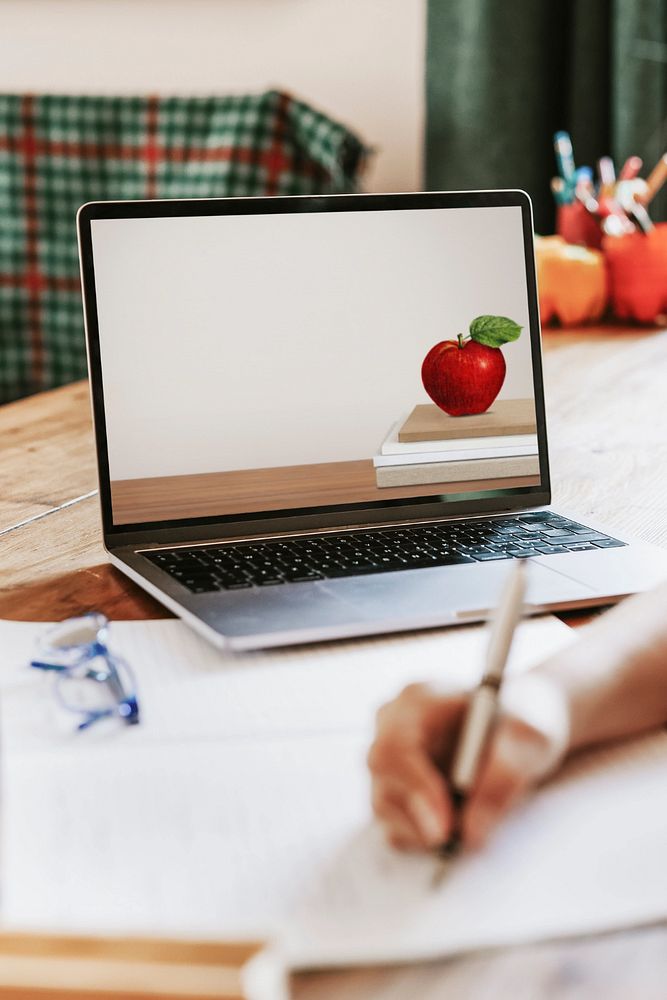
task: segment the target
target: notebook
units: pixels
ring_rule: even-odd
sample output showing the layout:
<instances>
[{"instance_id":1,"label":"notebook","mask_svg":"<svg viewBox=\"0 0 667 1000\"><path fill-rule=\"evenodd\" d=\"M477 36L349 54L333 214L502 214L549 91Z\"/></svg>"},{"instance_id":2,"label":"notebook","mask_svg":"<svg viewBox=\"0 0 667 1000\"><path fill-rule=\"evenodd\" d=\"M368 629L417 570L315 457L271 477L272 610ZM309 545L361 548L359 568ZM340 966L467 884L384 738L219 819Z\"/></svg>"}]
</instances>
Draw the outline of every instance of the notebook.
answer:
<instances>
[{"instance_id":1,"label":"notebook","mask_svg":"<svg viewBox=\"0 0 667 1000\"><path fill-rule=\"evenodd\" d=\"M389 850L371 819L365 761L375 708L409 681L422 677L456 687L476 682L485 638L479 627L247 655L222 655L177 621L115 623L111 639L135 668L144 720L139 727L76 734L60 718L47 681L22 667L42 626L1 622L3 775L2 907L5 926L76 932L231 937L277 937L292 968L419 960L477 948L627 926L667 916L667 807L663 787L667 767L667 736L660 734L575 760L558 780L546 786L508 821L484 854L461 862L437 892L431 886L433 863L429 857L408 857ZM510 669L526 669L538 648L543 655L572 640L568 630L552 618L525 622L518 634Z\"/></svg>"}]
</instances>

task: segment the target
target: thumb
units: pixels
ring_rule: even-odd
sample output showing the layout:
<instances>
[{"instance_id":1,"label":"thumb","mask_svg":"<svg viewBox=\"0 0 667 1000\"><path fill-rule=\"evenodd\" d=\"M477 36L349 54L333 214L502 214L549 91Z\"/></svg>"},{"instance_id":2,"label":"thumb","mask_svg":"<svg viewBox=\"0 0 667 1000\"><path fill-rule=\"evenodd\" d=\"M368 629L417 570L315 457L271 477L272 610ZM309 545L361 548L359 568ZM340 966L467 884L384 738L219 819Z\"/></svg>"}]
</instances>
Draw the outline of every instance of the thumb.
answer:
<instances>
[{"instance_id":1,"label":"thumb","mask_svg":"<svg viewBox=\"0 0 667 1000\"><path fill-rule=\"evenodd\" d=\"M538 676L523 675L508 683L503 693L503 709L495 728L487 755L482 765L473 791L465 808L462 823L464 842L474 848L481 846L495 827L521 798L558 766L566 752L569 732L568 717L563 693L555 685Z\"/></svg>"}]
</instances>

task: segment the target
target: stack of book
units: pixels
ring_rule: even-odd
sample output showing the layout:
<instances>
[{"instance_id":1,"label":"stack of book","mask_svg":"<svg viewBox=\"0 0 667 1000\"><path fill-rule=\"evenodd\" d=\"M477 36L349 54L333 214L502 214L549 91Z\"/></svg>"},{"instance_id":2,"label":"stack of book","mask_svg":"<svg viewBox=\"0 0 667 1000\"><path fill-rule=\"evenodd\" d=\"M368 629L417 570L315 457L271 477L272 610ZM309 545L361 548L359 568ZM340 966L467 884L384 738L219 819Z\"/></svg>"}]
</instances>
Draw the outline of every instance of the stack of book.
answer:
<instances>
[{"instance_id":1,"label":"stack of book","mask_svg":"<svg viewBox=\"0 0 667 1000\"><path fill-rule=\"evenodd\" d=\"M389 487L537 476L539 472L537 433L534 403L532 399L497 401L490 410L482 414L458 417L449 416L433 404L421 404L415 407L406 420L399 421L392 429L374 459L377 487Z\"/></svg>"}]
</instances>

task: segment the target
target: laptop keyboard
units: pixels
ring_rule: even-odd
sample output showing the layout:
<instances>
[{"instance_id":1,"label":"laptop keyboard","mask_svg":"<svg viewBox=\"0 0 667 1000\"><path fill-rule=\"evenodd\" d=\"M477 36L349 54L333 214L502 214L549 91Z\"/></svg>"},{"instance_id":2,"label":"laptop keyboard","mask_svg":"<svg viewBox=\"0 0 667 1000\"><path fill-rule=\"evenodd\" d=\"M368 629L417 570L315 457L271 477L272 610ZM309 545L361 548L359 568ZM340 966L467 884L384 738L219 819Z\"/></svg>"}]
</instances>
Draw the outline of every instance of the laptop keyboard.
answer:
<instances>
[{"instance_id":1,"label":"laptop keyboard","mask_svg":"<svg viewBox=\"0 0 667 1000\"><path fill-rule=\"evenodd\" d=\"M596 550L625 545L621 541L546 511L489 519L470 520L402 527L390 527L269 541L233 543L165 549L141 553L150 561L193 593L245 589L255 586L274 586L300 582L401 570Z\"/></svg>"}]
</instances>

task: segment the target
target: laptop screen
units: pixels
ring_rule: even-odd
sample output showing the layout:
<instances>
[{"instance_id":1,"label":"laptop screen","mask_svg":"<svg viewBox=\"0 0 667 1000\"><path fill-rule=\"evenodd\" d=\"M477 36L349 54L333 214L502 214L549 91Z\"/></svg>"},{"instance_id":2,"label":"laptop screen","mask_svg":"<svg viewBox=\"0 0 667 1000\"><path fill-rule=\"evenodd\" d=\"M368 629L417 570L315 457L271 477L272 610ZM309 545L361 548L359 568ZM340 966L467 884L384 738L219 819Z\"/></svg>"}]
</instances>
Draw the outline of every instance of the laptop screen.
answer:
<instances>
[{"instance_id":1,"label":"laptop screen","mask_svg":"<svg viewBox=\"0 0 667 1000\"><path fill-rule=\"evenodd\" d=\"M541 483L523 220L520 204L481 207L416 208L403 210L287 212L94 219L90 223L113 525L123 525L365 507L422 498L429 500L469 499L535 490Z\"/></svg>"}]
</instances>

